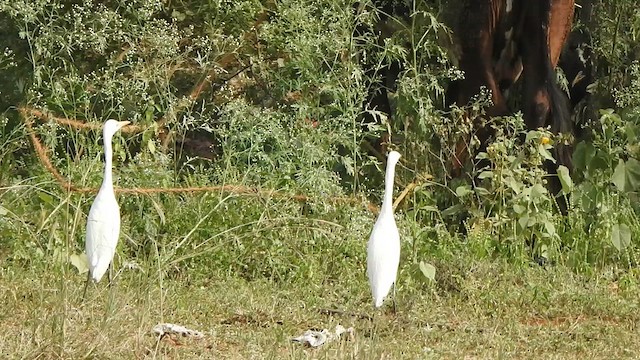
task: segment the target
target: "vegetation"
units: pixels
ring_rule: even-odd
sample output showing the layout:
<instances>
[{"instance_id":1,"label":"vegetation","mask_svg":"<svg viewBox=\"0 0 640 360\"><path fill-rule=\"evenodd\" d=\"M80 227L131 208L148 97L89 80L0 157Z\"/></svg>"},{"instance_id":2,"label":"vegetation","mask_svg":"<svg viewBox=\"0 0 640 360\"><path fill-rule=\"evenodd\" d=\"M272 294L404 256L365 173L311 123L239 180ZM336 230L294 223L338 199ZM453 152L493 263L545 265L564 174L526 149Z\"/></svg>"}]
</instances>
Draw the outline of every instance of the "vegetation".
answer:
<instances>
[{"instance_id":1,"label":"vegetation","mask_svg":"<svg viewBox=\"0 0 640 360\"><path fill-rule=\"evenodd\" d=\"M465 178L452 178L449 170L456 143L473 129L461 112L482 113L487 94L463 109L445 105L447 84L462 75L455 69L450 22L460 1L408 1L411 16L386 20L393 33L379 32L376 23L384 15L368 2L333 0L230 1L150 0L119 1L0 0L0 237L0 321L4 331L0 352L10 358L429 358L557 357L564 358L634 357L637 346L637 310L640 203L640 99L639 12L634 1L584 1L594 9L575 26L591 33L595 83L573 116L585 127L574 152L575 172L563 177L563 190L570 198L569 215L560 217L545 186L548 176L541 167L556 139L545 129L525 132L521 114L494 120L500 134L481 157L493 163L491 170L470 167ZM87 300L81 298L86 268L82 262L85 220L94 195L85 189L98 188L102 173L100 124L108 118L133 121L135 128L114 138L116 186L130 191L119 194L123 228L113 270L113 285L90 286ZM375 218L368 205L381 203L383 162L373 143L387 132L391 146L403 154L396 180L397 218L402 244L397 315L386 309L374 314L365 274L366 241ZM338 323L356 328L355 338L310 350L289 341L309 328L331 328ZM391 95L392 119L369 102L368 95L385 86L382 72L399 64L401 69ZM149 331L158 322L173 322L206 332L204 340L156 339Z\"/></svg>"}]
</instances>

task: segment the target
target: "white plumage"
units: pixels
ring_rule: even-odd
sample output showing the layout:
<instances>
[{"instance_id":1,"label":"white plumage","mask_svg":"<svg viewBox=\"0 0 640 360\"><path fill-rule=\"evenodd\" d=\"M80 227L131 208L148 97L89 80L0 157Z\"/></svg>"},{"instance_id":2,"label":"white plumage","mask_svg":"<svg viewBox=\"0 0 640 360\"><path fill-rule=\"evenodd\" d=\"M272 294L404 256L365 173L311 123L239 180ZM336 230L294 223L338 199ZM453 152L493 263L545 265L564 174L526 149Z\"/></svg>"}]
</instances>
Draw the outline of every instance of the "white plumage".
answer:
<instances>
[{"instance_id":1,"label":"white plumage","mask_svg":"<svg viewBox=\"0 0 640 360\"><path fill-rule=\"evenodd\" d=\"M105 158L104 177L99 191L92 205L87 219L85 248L91 277L97 282L103 277L113 259L118 241L120 229L120 216L119 207L114 193L112 175L112 140L114 133L131 122L127 121L106 120L103 130L104 154Z\"/></svg>"},{"instance_id":2,"label":"white plumage","mask_svg":"<svg viewBox=\"0 0 640 360\"><path fill-rule=\"evenodd\" d=\"M400 246L399 233L395 222L392 205L393 201L393 191L395 171L395 167L401 156L398 152L393 151L388 154L385 178L385 188L383 201L381 209L369 239L367 255L367 273L370 284L375 307L380 307L384 299L389 293L396 280L400 258Z\"/></svg>"}]
</instances>

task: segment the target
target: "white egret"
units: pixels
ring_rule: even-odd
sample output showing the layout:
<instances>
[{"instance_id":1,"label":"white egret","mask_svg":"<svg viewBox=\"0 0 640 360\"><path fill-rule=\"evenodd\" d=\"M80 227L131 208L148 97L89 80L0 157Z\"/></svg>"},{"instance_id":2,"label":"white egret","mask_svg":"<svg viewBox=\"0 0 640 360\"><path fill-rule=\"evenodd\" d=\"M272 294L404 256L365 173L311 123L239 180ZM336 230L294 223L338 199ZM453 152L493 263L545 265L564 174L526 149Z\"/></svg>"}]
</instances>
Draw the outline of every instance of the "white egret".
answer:
<instances>
[{"instance_id":1,"label":"white egret","mask_svg":"<svg viewBox=\"0 0 640 360\"><path fill-rule=\"evenodd\" d=\"M120 212L113 188L112 171L112 139L115 133L130 122L126 121L107 120L103 127L103 137L105 162L103 182L89 212L86 227L86 239L85 248L87 256L89 269L89 275L95 282L99 282L108 269L114 257L120 230ZM89 277L87 277L87 286L89 281Z\"/></svg>"},{"instance_id":2,"label":"white egret","mask_svg":"<svg viewBox=\"0 0 640 360\"><path fill-rule=\"evenodd\" d=\"M384 196L381 209L371 234L368 242L367 261L367 272L370 284L375 307L380 307L385 297L389 294L391 287L395 285L400 259L400 242L398 229L394 217L392 204L393 202L393 191L395 171L395 167L401 156L397 151L391 151L388 156L385 177L385 187Z\"/></svg>"}]
</instances>

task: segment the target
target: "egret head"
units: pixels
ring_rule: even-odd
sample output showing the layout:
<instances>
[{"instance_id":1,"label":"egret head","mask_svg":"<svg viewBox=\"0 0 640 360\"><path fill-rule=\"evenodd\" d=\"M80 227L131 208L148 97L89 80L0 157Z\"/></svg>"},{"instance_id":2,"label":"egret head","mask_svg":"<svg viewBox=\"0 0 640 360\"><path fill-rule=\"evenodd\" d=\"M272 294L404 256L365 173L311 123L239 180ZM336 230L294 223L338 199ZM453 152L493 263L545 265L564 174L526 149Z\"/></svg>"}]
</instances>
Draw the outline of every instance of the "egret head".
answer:
<instances>
[{"instance_id":1,"label":"egret head","mask_svg":"<svg viewBox=\"0 0 640 360\"><path fill-rule=\"evenodd\" d=\"M112 119L108 119L104 124L103 129L103 135L105 139L109 139L112 138L115 133L123 127L131 123L129 122L131 121L117 121Z\"/></svg>"},{"instance_id":2,"label":"egret head","mask_svg":"<svg viewBox=\"0 0 640 360\"><path fill-rule=\"evenodd\" d=\"M388 155L387 163L389 164L393 164L395 165L399 160L401 156L400 153L399 153L395 151L391 151Z\"/></svg>"}]
</instances>

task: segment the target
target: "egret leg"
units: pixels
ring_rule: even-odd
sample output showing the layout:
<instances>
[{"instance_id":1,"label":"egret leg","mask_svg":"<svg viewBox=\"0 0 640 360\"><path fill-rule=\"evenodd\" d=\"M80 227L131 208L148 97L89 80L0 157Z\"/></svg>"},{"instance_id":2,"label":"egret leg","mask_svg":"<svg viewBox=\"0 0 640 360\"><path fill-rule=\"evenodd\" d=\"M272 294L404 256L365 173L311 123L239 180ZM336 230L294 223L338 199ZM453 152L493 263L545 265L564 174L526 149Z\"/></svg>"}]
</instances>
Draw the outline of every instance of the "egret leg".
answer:
<instances>
[{"instance_id":1,"label":"egret leg","mask_svg":"<svg viewBox=\"0 0 640 360\"><path fill-rule=\"evenodd\" d=\"M89 271L87 271L87 278L84 289L83 294L83 299L82 297L83 302L85 301L86 297L87 289L91 279L90 276L91 272Z\"/></svg>"},{"instance_id":2,"label":"egret leg","mask_svg":"<svg viewBox=\"0 0 640 360\"><path fill-rule=\"evenodd\" d=\"M112 273L112 268L111 264L109 264L107 273L108 279L108 287L111 288L112 282L111 271Z\"/></svg>"},{"instance_id":3,"label":"egret leg","mask_svg":"<svg viewBox=\"0 0 640 360\"><path fill-rule=\"evenodd\" d=\"M396 285L394 281L393 286L393 310L394 316L397 312L396 295Z\"/></svg>"}]
</instances>

